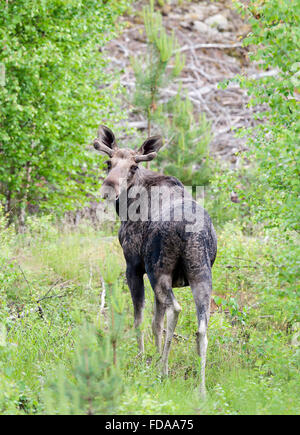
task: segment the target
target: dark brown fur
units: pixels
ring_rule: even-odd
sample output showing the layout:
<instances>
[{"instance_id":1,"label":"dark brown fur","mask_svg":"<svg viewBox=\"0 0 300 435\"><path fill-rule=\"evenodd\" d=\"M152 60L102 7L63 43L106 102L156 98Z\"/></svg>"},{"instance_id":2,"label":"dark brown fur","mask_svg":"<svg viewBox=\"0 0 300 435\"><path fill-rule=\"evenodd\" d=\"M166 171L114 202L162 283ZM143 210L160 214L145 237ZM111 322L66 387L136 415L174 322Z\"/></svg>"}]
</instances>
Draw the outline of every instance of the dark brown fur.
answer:
<instances>
[{"instance_id":1,"label":"dark brown fur","mask_svg":"<svg viewBox=\"0 0 300 435\"><path fill-rule=\"evenodd\" d=\"M167 333L162 357L164 374L168 373L168 356L174 331L181 308L175 298L172 288L190 285L196 305L198 321L197 346L202 360L201 380L201 392L205 392L205 384L204 377L207 340L206 331L209 317L212 286L211 269L215 260L217 249L217 238L210 217L189 195L185 195L183 200L169 203L162 198L160 202L161 214L158 220L153 219L158 210L151 211L150 203L148 202L148 219L144 221L140 220L134 221L127 217L122 221L119 233L119 240L123 250L127 265L126 275L133 302L135 318L135 325L138 330L142 322L145 295L143 276L147 274L155 294L155 311L152 325L157 347L161 352L163 323L165 313L167 313ZM111 160L112 166L107 178L103 184L104 191L107 186L113 187L117 201L117 209L123 198L132 186L142 186L149 194L145 200L149 202L151 187L163 187L170 193L176 193L182 196L185 192L182 183L175 178L155 173L136 165L135 156L154 155L156 150L161 145L157 143L157 138L150 138L142 146L138 153L128 149L121 150L114 148ZM187 231L187 225L192 223L196 211L201 218L199 228L196 232ZM178 221L173 219L166 220L162 218L169 213L171 217L184 206L186 212L183 219ZM127 179L127 191L122 189L119 182L120 177ZM140 351L144 349L142 333L138 332L138 339ZM109 141L106 135L102 143L109 147ZM113 137L113 143L115 144L113 133L109 130L109 137ZM127 204L129 208L134 199L129 199Z\"/></svg>"}]
</instances>

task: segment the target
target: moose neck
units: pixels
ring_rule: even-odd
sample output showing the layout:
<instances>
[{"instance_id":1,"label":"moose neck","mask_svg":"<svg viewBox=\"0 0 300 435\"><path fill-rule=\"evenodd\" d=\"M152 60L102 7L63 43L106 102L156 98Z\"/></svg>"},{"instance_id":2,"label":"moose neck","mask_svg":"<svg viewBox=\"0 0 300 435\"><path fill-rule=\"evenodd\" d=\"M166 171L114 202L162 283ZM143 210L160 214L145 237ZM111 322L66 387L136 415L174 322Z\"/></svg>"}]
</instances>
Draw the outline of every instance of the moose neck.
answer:
<instances>
[{"instance_id":1,"label":"moose neck","mask_svg":"<svg viewBox=\"0 0 300 435\"><path fill-rule=\"evenodd\" d=\"M124 225L131 223L142 225L152 220L154 216L156 221L158 213L161 207L166 209L171 207L171 203L166 196L170 197L173 204L176 198L183 198L184 192L184 187L181 182L174 177L163 175L144 168L139 168L137 175L136 173L135 181L128 189L121 192L119 199L116 202L116 211ZM155 188L164 189L161 191L155 191ZM154 210L152 205L151 201L154 201ZM166 201L162 201L165 197ZM158 195L160 199L158 201Z\"/></svg>"},{"instance_id":2,"label":"moose neck","mask_svg":"<svg viewBox=\"0 0 300 435\"><path fill-rule=\"evenodd\" d=\"M125 204L126 211L126 215L128 216L128 210L129 206L133 203L135 199L130 197L129 193L131 189L140 186L143 188L146 188L149 193L150 195L150 187L147 188L147 183L145 183L146 180L154 178L159 175L155 172L142 167L139 167L135 178L135 182L130 185L126 190L121 191L119 197L115 203L116 214L120 217L120 203ZM122 223L124 221L121 216ZM125 219L126 222L129 219ZM123 214L124 212L125 210L123 210Z\"/></svg>"}]
</instances>

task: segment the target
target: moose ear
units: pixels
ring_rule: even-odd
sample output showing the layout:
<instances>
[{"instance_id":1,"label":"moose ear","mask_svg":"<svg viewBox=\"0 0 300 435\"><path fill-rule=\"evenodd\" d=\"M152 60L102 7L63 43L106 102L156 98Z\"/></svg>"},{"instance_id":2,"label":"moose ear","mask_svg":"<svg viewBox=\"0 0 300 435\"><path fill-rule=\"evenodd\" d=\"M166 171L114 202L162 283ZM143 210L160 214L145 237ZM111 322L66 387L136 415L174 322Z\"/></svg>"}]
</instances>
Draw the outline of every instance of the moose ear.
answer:
<instances>
[{"instance_id":1,"label":"moose ear","mask_svg":"<svg viewBox=\"0 0 300 435\"><path fill-rule=\"evenodd\" d=\"M98 139L105 145L112 149L117 148L115 136L113 132L107 127L101 124L98 130Z\"/></svg>"},{"instance_id":2,"label":"moose ear","mask_svg":"<svg viewBox=\"0 0 300 435\"><path fill-rule=\"evenodd\" d=\"M163 144L163 140L161 136L151 136L153 137L149 137L143 144L138 151L138 154L145 155L147 155L151 153L157 153L160 148L161 148Z\"/></svg>"},{"instance_id":3,"label":"moose ear","mask_svg":"<svg viewBox=\"0 0 300 435\"><path fill-rule=\"evenodd\" d=\"M103 125L100 125L98 132L97 139L94 140L94 147L99 151L105 152L107 154L112 158L113 150L117 148L117 146L114 134L109 128Z\"/></svg>"}]
</instances>

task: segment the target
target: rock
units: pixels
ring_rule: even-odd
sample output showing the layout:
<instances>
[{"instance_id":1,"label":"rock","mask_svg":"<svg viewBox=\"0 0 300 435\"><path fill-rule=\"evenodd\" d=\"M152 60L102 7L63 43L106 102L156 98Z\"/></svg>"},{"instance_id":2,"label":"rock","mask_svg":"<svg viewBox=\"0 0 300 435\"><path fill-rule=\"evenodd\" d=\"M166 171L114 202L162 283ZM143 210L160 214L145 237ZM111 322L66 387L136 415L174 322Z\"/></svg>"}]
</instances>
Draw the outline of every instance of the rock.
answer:
<instances>
[{"instance_id":1,"label":"rock","mask_svg":"<svg viewBox=\"0 0 300 435\"><path fill-rule=\"evenodd\" d=\"M291 345L294 346L299 347L300 345L300 322L296 322L292 327L291 329L294 333L291 340Z\"/></svg>"},{"instance_id":2,"label":"rock","mask_svg":"<svg viewBox=\"0 0 300 435\"><path fill-rule=\"evenodd\" d=\"M180 21L181 21L186 18L181 16L183 15L181 15L176 13L169 13L169 18L173 20Z\"/></svg>"},{"instance_id":3,"label":"rock","mask_svg":"<svg viewBox=\"0 0 300 435\"><path fill-rule=\"evenodd\" d=\"M190 19L202 20L206 17L205 16L207 17L207 15L205 15L205 9L203 6L199 5L193 5L190 9L190 14L188 15Z\"/></svg>"},{"instance_id":4,"label":"rock","mask_svg":"<svg viewBox=\"0 0 300 435\"><path fill-rule=\"evenodd\" d=\"M207 24L201 21L194 21L194 29L198 31L200 33L204 33L208 35L213 34L214 34L218 31L217 30L211 27Z\"/></svg>"},{"instance_id":5,"label":"rock","mask_svg":"<svg viewBox=\"0 0 300 435\"><path fill-rule=\"evenodd\" d=\"M239 203L240 201L240 200L236 192L232 191L230 195L230 198L233 203Z\"/></svg>"},{"instance_id":6,"label":"rock","mask_svg":"<svg viewBox=\"0 0 300 435\"><path fill-rule=\"evenodd\" d=\"M162 15L166 16L170 13L171 9L171 5L169 4L165 4L162 8Z\"/></svg>"},{"instance_id":7,"label":"rock","mask_svg":"<svg viewBox=\"0 0 300 435\"><path fill-rule=\"evenodd\" d=\"M300 332L295 333L292 337L291 342L292 347L293 346L298 347L300 346Z\"/></svg>"},{"instance_id":8,"label":"rock","mask_svg":"<svg viewBox=\"0 0 300 435\"><path fill-rule=\"evenodd\" d=\"M206 19L205 22L208 26L216 28L221 31L228 30L229 26L229 24L227 18L221 14L216 14Z\"/></svg>"},{"instance_id":9,"label":"rock","mask_svg":"<svg viewBox=\"0 0 300 435\"><path fill-rule=\"evenodd\" d=\"M206 4L191 4L187 10L187 13L183 14L183 16L181 12L181 20L188 22L203 21L208 18L208 17L217 13L219 8L211 4L209 5L205 3Z\"/></svg>"},{"instance_id":10,"label":"rock","mask_svg":"<svg viewBox=\"0 0 300 435\"><path fill-rule=\"evenodd\" d=\"M195 23L191 22L184 22L184 21L180 23L180 26L191 31L192 29L193 31L193 24Z\"/></svg>"},{"instance_id":11,"label":"rock","mask_svg":"<svg viewBox=\"0 0 300 435\"><path fill-rule=\"evenodd\" d=\"M143 17L140 15L135 15L133 18L133 22L136 24L143 24L144 22Z\"/></svg>"}]
</instances>

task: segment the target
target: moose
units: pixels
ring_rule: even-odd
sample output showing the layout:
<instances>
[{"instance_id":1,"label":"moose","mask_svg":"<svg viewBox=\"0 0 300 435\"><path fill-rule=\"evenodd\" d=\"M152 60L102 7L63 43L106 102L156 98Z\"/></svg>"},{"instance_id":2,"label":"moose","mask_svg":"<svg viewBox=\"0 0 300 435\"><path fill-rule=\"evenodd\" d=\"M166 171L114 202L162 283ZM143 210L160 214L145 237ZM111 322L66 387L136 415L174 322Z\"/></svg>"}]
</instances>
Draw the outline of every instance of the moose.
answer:
<instances>
[{"instance_id":1,"label":"moose","mask_svg":"<svg viewBox=\"0 0 300 435\"><path fill-rule=\"evenodd\" d=\"M144 284L144 274L147 274L154 293L154 315L151 323L157 349L162 356L162 375L168 375L168 358L174 333L181 307L174 295L173 288L190 286L196 307L198 326L196 334L197 352L201 359L201 371L200 392L205 397L205 372L207 345L207 329L210 313L210 302L212 290L212 277L211 270L215 260L217 251L217 238L212 222L207 212L201 207L178 179L151 171L141 166L140 162L148 162L154 159L164 142L160 136L149 137L136 152L129 148L119 148L114 134L108 127L101 125L98 130L98 136L94 141L95 149L108 155L107 168L108 174L101 187L103 198L114 201L117 213L121 216L122 211L119 239L126 262L126 276L132 299L134 310L134 325L136 329L139 352L144 353L144 338L141 330L145 297ZM131 191L140 192L139 206L134 208L140 215L136 213L131 217L127 212L134 207L135 198ZM165 314L167 319L166 334L163 347L162 342ZM198 222L191 227L191 222L195 223L195 216ZM155 197L155 206L151 205Z\"/></svg>"}]
</instances>

